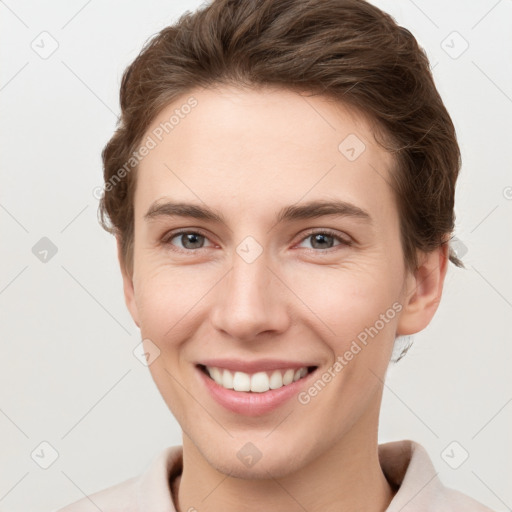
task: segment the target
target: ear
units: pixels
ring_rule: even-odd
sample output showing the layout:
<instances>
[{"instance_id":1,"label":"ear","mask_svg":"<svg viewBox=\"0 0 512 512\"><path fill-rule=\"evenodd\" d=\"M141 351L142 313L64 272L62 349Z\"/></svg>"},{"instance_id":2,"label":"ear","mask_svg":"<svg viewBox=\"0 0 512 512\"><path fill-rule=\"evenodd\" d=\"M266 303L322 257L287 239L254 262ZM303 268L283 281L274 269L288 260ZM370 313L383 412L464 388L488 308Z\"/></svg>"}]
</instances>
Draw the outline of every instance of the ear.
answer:
<instances>
[{"instance_id":1,"label":"ear","mask_svg":"<svg viewBox=\"0 0 512 512\"><path fill-rule=\"evenodd\" d=\"M133 282L133 276L127 271L122 252L121 240L119 236L116 236L117 251L118 259L122 275L123 283L123 287L125 302L130 313L136 325L140 328L138 314L138 309L136 304L135 297Z\"/></svg>"},{"instance_id":2,"label":"ear","mask_svg":"<svg viewBox=\"0 0 512 512\"><path fill-rule=\"evenodd\" d=\"M406 285L406 293L397 327L397 335L408 335L416 333L427 327L436 312L441 299L449 258L449 247L447 243L429 253L421 253L418 269L413 273L409 273Z\"/></svg>"}]
</instances>

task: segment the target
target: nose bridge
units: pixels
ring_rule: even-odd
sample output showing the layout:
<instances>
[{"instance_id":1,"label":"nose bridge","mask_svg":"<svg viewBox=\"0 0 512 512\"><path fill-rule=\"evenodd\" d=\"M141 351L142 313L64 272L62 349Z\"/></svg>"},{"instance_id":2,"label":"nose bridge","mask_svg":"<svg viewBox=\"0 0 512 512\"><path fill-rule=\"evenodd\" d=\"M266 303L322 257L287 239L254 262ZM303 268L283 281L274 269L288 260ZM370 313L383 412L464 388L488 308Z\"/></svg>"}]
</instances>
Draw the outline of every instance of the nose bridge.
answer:
<instances>
[{"instance_id":1,"label":"nose bridge","mask_svg":"<svg viewBox=\"0 0 512 512\"><path fill-rule=\"evenodd\" d=\"M254 240L246 239L240 243L233 254L231 270L222 281L216 298L212 320L217 329L225 331L235 338L244 339L255 338L261 331L276 331L284 329L287 321L286 307L282 300L283 294L275 288L279 286L269 267L270 262L268 255L263 248Z\"/></svg>"}]
</instances>

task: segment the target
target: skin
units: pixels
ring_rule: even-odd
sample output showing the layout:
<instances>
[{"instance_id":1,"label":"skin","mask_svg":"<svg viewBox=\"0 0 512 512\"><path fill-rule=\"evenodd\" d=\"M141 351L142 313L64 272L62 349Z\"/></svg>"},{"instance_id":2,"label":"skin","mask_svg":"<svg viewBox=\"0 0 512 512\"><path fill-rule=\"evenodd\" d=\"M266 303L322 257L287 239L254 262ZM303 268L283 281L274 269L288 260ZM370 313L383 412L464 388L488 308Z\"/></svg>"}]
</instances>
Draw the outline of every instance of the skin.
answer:
<instances>
[{"instance_id":1,"label":"skin","mask_svg":"<svg viewBox=\"0 0 512 512\"><path fill-rule=\"evenodd\" d=\"M296 92L274 88L252 90L223 86L213 89L197 89L164 108L148 129L146 137L193 94L199 103L140 163L134 200L135 233L133 273L126 270L117 240L127 306L144 339L150 339L161 351L149 369L163 398L183 429L183 473L173 484L177 510L224 511L255 510L278 511L385 511L394 494L379 464L377 435L383 383L396 336L416 333L427 326L439 305L447 264L446 246L420 257L418 271L406 272L400 240L399 220L393 192L388 183L394 160L376 142L364 117L323 97L306 97ZM344 353L360 332L377 321L396 302L403 309L305 406L293 397L271 413L250 417L228 411L212 399L199 378L195 364L207 358L220 357L249 359L274 358L313 362L321 375ZM371 224L354 217L325 216L276 224L276 214L282 207L317 199L336 199L350 202L371 214ZM153 202L168 199L216 208L226 219L226 224L180 217L159 217L148 221L143 217ZM367 147L355 161L349 161L337 148L348 134L355 134ZM258 258L248 264L235 250L247 236L252 236L264 250ZM263 454L251 468L241 463L236 453L249 441ZM179 235L172 238L168 233L179 228L202 230L207 236L191 243ZM351 246L329 237L320 245L306 230L332 229Z\"/></svg>"}]
</instances>

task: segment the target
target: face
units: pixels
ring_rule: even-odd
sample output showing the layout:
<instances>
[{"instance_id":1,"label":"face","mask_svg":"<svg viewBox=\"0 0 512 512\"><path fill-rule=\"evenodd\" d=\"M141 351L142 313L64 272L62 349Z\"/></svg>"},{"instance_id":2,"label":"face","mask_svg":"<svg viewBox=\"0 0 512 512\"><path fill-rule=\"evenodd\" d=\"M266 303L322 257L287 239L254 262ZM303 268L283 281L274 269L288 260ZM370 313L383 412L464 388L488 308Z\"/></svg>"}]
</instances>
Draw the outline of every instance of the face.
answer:
<instances>
[{"instance_id":1,"label":"face","mask_svg":"<svg viewBox=\"0 0 512 512\"><path fill-rule=\"evenodd\" d=\"M397 210L389 178L394 161L376 142L364 118L322 97L305 97L290 91L275 89L252 91L225 87L215 90L196 90L164 109L145 134L157 143L140 162L134 201L135 231L133 275L124 274L126 302L150 353L157 356L150 365L151 374L166 403L182 427L187 441L213 468L244 478L263 478L267 471L278 477L311 463L345 440L360 443L376 429L382 385L396 335L420 330L434 312L409 311L417 282L404 268ZM161 128L177 111L183 112L167 135ZM247 456L261 457L255 465L243 463ZM180 109L193 96L195 107Z\"/></svg>"}]
</instances>

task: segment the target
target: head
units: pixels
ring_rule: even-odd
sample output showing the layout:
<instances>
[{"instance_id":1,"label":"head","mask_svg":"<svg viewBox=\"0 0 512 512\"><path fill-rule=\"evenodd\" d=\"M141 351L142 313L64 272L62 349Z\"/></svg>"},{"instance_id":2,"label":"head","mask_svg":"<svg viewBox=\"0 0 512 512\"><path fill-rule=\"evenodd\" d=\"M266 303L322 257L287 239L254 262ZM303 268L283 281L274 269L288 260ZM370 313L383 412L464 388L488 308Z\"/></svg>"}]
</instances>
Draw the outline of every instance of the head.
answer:
<instances>
[{"instance_id":1,"label":"head","mask_svg":"<svg viewBox=\"0 0 512 512\"><path fill-rule=\"evenodd\" d=\"M426 55L409 32L377 8L361 0L249 1L217 0L194 13L187 13L152 39L124 73L121 89L121 117L119 127L103 151L105 191L99 207L103 226L116 235L127 306L143 337L161 352L149 368L162 396L199 452L215 466L245 477L258 471L242 467L233 454L249 440L263 451L261 470L285 471L292 450L296 467L313 459L345 436L354 435L354 425L376 423L383 379L397 337L421 331L429 324L439 304L448 261L462 265L448 245L454 228L454 191L461 160L454 127L433 82ZM310 363L319 379L330 372L329 384L286 403L281 410L242 418L211 401L200 407L204 391L198 364L214 357L254 360L284 359ZM302 411L267 437L285 412ZM219 455L214 448L220 442L234 450Z\"/></svg>"}]
</instances>

